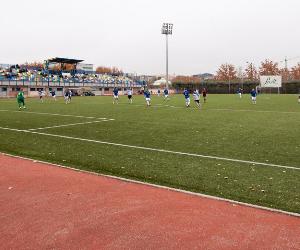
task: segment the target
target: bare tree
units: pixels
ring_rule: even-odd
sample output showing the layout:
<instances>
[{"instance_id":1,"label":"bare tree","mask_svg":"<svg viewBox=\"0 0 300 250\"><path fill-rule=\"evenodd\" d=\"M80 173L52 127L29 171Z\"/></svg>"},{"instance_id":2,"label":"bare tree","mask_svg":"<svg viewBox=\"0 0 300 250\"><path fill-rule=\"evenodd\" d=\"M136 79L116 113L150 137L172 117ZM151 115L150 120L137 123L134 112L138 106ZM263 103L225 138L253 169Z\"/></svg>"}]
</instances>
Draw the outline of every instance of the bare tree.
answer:
<instances>
[{"instance_id":1,"label":"bare tree","mask_svg":"<svg viewBox=\"0 0 300 250\"><path fill-rule=\"evenodd\" d=\"M245 68L246 77L248 80L255 81L258 79L258 75L257 70L253 63L249 63L247 66L246 70Z\"/></svg>"}]
</instances>

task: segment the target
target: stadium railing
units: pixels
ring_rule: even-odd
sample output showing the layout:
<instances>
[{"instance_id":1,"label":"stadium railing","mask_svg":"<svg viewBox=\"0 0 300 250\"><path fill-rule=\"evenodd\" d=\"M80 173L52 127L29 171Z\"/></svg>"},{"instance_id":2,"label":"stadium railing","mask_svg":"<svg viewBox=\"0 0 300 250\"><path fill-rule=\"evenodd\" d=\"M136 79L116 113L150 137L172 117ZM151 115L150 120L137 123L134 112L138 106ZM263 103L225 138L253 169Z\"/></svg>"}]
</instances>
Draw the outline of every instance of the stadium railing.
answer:
<instances>
[{"instance_id":1,"label":"stadium railing","mask_svg":"<svg viewBox=\"0 0 300 250\"><path fill-rule=\"evenodd\" d=\"M32 81L24 79L20 80L21 79L0 79L0 85L3 86L25 86L32 87L36 86L53 87L104 87L102 88L109 87L125 87L123 88L130 87L142 87L142 84L136 82L130 83L131 82L126 83L124 82L120 83L120 82L115 83L109 82L111 83L107 83L99 81L80 81L68 80L64 81L60 80L56 81L44 79L41 79Z\"/></svg>"}]
</instances>

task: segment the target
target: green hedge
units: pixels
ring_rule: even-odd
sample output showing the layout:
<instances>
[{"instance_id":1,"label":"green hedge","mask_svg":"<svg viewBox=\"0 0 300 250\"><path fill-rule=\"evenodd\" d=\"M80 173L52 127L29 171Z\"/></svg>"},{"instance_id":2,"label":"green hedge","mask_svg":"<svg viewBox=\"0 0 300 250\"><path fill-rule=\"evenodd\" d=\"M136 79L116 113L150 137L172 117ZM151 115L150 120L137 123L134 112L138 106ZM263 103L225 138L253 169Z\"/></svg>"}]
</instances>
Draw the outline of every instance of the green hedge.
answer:
<instances>
[{"instance_id":1,"label":"green hedge","mask_svg":"<svg viewBox=\"0 0 300 250\"><path fill-rule=\"evenodd\" d=\"M230 89L229 87L229 83L225 82L204 82L200 83L172 83L172 87L178 91L179 92L180 92L185 88L190 89L188 90L201 89L206 88L207 89L209 93L216 94L225 94L229 93L233 94L237 92L239 88L242 88L244 93L248 93L254 88L255 90L256 86L259 86L259 82L246 82L242 84L241 82L234 82L230 84ZM280 89L280 93L287 94L296 94L300 93L300 81L292 81L288 82L284 82L281 87ZM271 88L267 90L268 93L277 93L279 89L275 88ZM264 88L264 92L266 92L266 88L265 90Z\"/></svg>"}]
</instances>

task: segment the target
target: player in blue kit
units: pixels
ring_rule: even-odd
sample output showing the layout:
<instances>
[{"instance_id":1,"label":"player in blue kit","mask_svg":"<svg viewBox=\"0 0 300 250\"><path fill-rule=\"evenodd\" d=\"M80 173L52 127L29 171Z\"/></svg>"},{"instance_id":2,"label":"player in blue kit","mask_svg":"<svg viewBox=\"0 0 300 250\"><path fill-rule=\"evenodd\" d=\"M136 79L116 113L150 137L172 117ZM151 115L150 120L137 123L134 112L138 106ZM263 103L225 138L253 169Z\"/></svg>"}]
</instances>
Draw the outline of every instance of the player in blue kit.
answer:
<instances>
[{"instance_id":1,"label":"player in blue kit","mask_svg":"<svg viewBox=\"0 0 300 250\"><path fill-rule=\"evenodd\" d=\"M71 101L71 94L72 94L71 90L66 90L64 94L64 99L66 104L69 104Z\"/></svg>"},{"instance_id":2,"label":"player in blue kit","mask_svg":"<svg viewBox=\"0 0 300 250\"><path fill-rule=\"evenodd\" d=\"M56 101L56 94L55 90L52 90L51 93L52 98Z\"/></svg>"},{"instance_id":3,"label":"player in blue kit","mask_svg":"<svg viewBox=\"0 0 300 250\"><path fill-rule=\"evenodd\" d=\"M254 104L256 104L257 92L256 93L255 89L252 89L250 93L253 105Z\"/></svg>"},{"instance_id":4,"label":"player in blue kit","mask_svg":"<svg viewBox=\"0 0 300 250\"><path fill-rule=\"evenodd\" d=\"M183 96L184 94L186 105L186 107L190 107L190 98L189 91L186 89L184 89Z\"/></svg>"},{"instance_id":5,"label":"player in blue kit","mask_svg":"<svg viewBox=\"0 0 300 250\"><path fill-rule=\"evenodd\" d=\"M144 91L145 101L146 99L147 106L148 108L151 104L151 95L148 89Z\"/></svg>"},{"instance_id":6,"label":"player in blue kit","mask_svg":"<svg viewBox=\"0 0 300 250\"><path fill-rule=\"evenodd\" d=\"M113 104L116 104L114 103L118 104L119 96L118 92L119 92L118 88L115 87L113 90Z\"/></svg>"},{"instance_id":7,"label":"player in blue kit","mask_svg":"<svg viewBox=\"0 0 300 250\"><path fill-rule=\"evenodd\" d=\"M169 91L166 87L166 89L164 89L164 101L168 101L169 99Z\"/></svg>"},{"instance_id":8,"label":"player in blue kit","mask_svg":"<svg viewBox=\"0 0 300 250\"><path fill-rule=\"evenodd\" d=\"M160 89L158 89L157 92L157 96L160 97Z\"/></svg>"},{"instance_id":9,"label":"player in blue kit","mask_svg":"<svg viewBox=\"0 0 300 250\"><path fill-rule=\"evenodd\" d=\"M242 98L243 89L240 88L239 87L237 92L240 98Z\"/></svg>"}]
</instances>

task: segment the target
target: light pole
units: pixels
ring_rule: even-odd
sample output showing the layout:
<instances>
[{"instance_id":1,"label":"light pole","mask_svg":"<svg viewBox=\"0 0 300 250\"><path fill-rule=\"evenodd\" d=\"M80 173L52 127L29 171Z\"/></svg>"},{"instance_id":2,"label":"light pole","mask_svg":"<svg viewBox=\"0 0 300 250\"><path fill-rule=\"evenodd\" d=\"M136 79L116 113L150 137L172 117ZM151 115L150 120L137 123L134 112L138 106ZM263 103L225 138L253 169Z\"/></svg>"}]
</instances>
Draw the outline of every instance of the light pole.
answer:
<instances>
[{"instance_id":1,"label":"light pole","mask_svg":"<svg viewBox=\"0 0 300 250\"><path fill-rule=\"evenodd\" d=\"M168 35L172 35L173 25L174 24L168 23L163 23L162 30L162 34L165 35L166 35L166 87L168 90L169 86L169 81L168 64Z\"/></svg>"},{"instance_id":2,"label":"light pole","mask_svg":"<svg viewBox=\"0 0 300 250\"><path fill-rule=\"evenodd\" d=\"M243 71L243 67L241 65L239 68L239 77L241 80L242 89L243 89L244 77Z\"/></svg>"}]
</instances>

